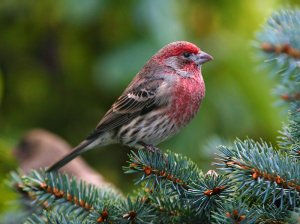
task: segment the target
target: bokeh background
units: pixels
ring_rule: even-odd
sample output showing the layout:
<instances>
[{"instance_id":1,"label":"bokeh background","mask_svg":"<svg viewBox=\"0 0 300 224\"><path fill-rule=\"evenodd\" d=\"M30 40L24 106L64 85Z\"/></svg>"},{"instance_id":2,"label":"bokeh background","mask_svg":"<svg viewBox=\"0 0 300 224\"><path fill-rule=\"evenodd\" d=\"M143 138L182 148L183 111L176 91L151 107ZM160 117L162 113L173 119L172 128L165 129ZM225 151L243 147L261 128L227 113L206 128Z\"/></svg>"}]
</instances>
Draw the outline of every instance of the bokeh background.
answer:
<instances>
[{"instance_id":1,"label":"bokeh background","mask_svg":"<svg viewBox=\"0 0 300 224\"><path fill-rule=\"evenodd\" d=\"M205 171L211 168L211 163L215 150L214 144L220 140L230 141L237 137L241 138L250 137L256 139L262 138L276 144L276 135L284 118L279 107L274 107L275 100L271 93L273 82L261 66L262 62L256 58L254 46L255 34L272 11L288 4L297 5L296 1L271 0L235 1L217 0L213 1L187 0L145 0L141 1L103 0L45 0L41 1L27 0L0 0L0 7L0 182L0 192L1 196L0 211L8 207L7 202L16 197L5 185L4 180L10 171L16 169L18 165L11 151L26 131L37 127L46 129L66 139L71 145L75 145L90 133L109 107L143 65L156 51L169 42L177 40L187 40L195 43L216 59L204 65L203 72L207 90L206 98L198 115L179 135L160 145L164 149L170 149L192 158ZM126 164L128 148L113 144L100 150L91 151L83 155L90 165L125 192L129 192L133 189L132 176L123 174L121 167Z\"/></svg>"}]
</instances>

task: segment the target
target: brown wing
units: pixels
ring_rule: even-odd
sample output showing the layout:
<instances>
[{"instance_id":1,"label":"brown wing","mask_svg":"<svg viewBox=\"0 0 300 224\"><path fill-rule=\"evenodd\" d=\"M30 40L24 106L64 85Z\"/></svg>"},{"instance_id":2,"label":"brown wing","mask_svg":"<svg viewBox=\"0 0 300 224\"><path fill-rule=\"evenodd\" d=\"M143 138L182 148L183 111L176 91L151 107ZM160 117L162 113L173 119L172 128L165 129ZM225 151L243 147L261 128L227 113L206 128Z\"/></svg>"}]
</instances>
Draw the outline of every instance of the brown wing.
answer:
<instances>
[{"instance_id":1,"label":"brown wing","mask_svg":"<svg viewBox=\"0 0 300 224\"><path fill-rule=\"evenodd\" d=\"M109 131L122 125L127 123L139 115L144 114L149 112L155 108L162 106L160 100L157 95L157 89L163 84L163 79L156 79L158 80L147 81L147 83L142 83L135 88L130 88L130 91L125 91L123 95L119 97L102 119L97 126L94 132L89 138L92 138L103 132Z\"/></svg>"}]
</instances>

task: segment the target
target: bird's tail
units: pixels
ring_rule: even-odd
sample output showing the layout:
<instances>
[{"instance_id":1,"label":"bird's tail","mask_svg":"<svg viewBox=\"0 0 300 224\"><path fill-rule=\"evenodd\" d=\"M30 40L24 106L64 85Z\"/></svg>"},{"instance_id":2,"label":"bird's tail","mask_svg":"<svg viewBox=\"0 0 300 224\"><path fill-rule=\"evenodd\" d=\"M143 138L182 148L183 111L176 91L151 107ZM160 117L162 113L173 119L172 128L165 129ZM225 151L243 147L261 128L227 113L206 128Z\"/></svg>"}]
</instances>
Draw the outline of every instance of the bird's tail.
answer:
<instances>
[{"instance_id":1,"label":"bird's tail","mask_svg":"<svg viewBox=\"0 0 300 224\"><path fill-rule=\"evenodd\" d=\"M79 155L90 148L91 147L87 147L95 140L94 138L90 138L83 141L78 145L67 155L55 163L49 168L48 167L47 172L49 172L54 171L59 169Z\"/></svg>"}]
</instances>

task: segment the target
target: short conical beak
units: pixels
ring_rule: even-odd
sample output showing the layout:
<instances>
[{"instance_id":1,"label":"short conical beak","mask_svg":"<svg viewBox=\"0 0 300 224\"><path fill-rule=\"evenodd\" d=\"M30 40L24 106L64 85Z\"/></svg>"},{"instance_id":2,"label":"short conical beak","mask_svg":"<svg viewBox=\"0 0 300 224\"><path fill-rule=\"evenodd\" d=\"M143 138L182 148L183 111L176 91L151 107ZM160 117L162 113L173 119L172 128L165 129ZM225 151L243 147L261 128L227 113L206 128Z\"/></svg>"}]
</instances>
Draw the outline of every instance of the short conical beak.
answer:
<instances>
[{"instance_id":1,"label":"short conical beak","mask_svg":"<svg viewBox=\"0 0 300 224\"><path fill-rule=\"evenodd\" d=\"M202 51L198 54L194 56L196 56L196 60L195 60L197 64L201 65L205 63L206 62L213 60L213 57L210 55Z\"/></svg>"}]
</instances>

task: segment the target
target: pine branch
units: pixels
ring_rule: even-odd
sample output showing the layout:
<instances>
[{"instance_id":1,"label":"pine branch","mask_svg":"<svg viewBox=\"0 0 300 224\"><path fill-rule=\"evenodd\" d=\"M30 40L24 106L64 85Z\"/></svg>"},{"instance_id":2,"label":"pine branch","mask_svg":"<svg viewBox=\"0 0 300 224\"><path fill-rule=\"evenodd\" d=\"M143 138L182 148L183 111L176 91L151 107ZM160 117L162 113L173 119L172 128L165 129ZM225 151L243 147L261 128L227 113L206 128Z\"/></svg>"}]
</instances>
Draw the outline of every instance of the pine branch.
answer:
<instances>
[{"instance_id":1,"label":"pine branch","mask_svg":"<svg viewBox=\"0 0 300 224\"><path fill-rule=\"evenodd\" d=\"M197 167L195 163L183 156L172 152L166 152L169 153L165 155L146 152L143 150L138 150L138 153L131 152L129 164L129 166L124 168L127 173L140 173L141 176L136 183L145 182L145 185L156 191L160 191L163 189L169 189L164 191L165 197L178 197L179 200L183 200L186 204L190 206L188 209L192 209L198 217L206 216L210 220L211 212L219 209L225 201L229 199L232 193L232 185L229 180L229 179L221 175L219 176L215 174L204 175Z\"/></svg>"},{"instance_id":2,"label":"pine branch","mask_svg":"<svg viewBox=\"0 0 300 224\"><path fill-rule=\"evenodd\" d=\"M293 224L299 224L300 220L300 208L297 208L293 211L292 212L290 218L288 221L288 223Z\"/></svg>"},{"instance_id":3,"label":"pine branch","mask_svg":"<svg viewBox=\"0 0 300 224\"><path fill-rule=\"evenodd\" d=\"M283 74L287 75L291 79L300 80L294 72L293 73L294 69L298 69L297 61L300 57L300 43L298 38L300 34L300 19L299 21L300 14L300 10L281 10L276 12L270 17L260 33L258 33L257 38L261 44L261 49L269 59L276 62L278 67L276 67L277 72L283 69L287 72ZM287 65L292 67L286 68Z\"/></svg>"},{"instance_id":4,"label":"pine branch","mask_svg":"<svg viewBox=\"0 0 300 224\"><path fill-rule=\"evenodd\" d=\"M125 173L141 173L142 175L139 180L135 183L146 182L146 187L152 188L156 186L156 184L162 184L162 186L171 187L174 191L169 193L176 193L176 192L180 195L184 193L188 188L188 184L192 180L199 179L203 172L198 169L197 165L187 158L175 153L168 151L166 155L154 153L147 152L144 150L139 150L136 154L133 150L129 156L129 167L124 167Z\"/></svg>"},{"instance_id":5,"label":"pine branch","mask_svg":"<svg viewBox=\"0 0 300 224\"><path fill-rule=\"evenodd\" d=\"M215 173L202 176L198 180L194 180L190 185L186 195L187 199L188 197L189 202L198 214L204 215L203 214L209 217L211 212L216 211L224 206L224 202L229 203L234 192L233 191L232 184L229 179L222 175L218 175Z\"/></svg>"},{"instance_id":6,"label":"pine branch","mask_svg":"<svg viewBox=\"0 0 300 224\"><path fill-rule=\"evenodd\" d=\"M75 179L70 180L67 174L53 173L47 173L42 170L40 171L34 171L28 176L21 176L15 173L12 174L13 182L16 189L29 197L34 203L34 205L42 207L44 209L54 210L59 213L67 213L84 221L89 216L93 217L97 220L102 218L104 209L111 209L112 217L114 214L114 209L115 204L122 202L123 198L117 193L108 189L98 189L92 185L81 182L77 183ZM106 220L110 220L107 216Z\"/></svg>"},{"instance_id":7,"label":"pine branch","mask_svg":"<svg viewBox=\"0 0 300 224\"><path fill-rule=\"evenodd\" d=\"M148 189L144 192L142 194L145 201L147 203L154 207L157 212L157 219L162 223L195 223L199 222L206 223L208 222L207 217L203 216L201 217L195 214L195 213L189 204L185 201L180 199L179 195L174 195L170 197L170 192L167 192L171 190L167 188L163 188L158 191L155 191Z\"/></svg>"},{"instance_id":8,"label":"pine branch","mask_svg":"<svg viewBox=\"0 0 300 224\"><path fill-rule=\"evenodd\" d=\"M118 207L119 211L121 211L122 216L123 220L117 217L114 219L118 222L115 223L139 223L144 224L151 223L155 223L156 218L155 209L151 206L149 206L140 198L133 200L128 197L127 201L123 201Z\"/></svg>"},{"instance_id":9,"label":"pine branch","mask_svg":"<svg viewBox=\"0 0 300 224\"><path fill-rule=\"evenodd\" d=\"M300 104L300 100L299 102L291 104L289 114L288 124L283 127L282 131L280 131L281 136L277 137L279 138L279 143L278 141L279 146L293 157L294 157L299 160L300 156Z\"/></svg>"},{"instance_id":10,"label":"pine branch","mask_svg":"<svg viewBox=\"0 0 300 224\"><path fill-rule=\"evenodd\" d=\"M237 224L241 224L254 223L258 220L259 216L258 212L254 209L249 209L248 205L245 204L240 201L230 203L226 204L224 208L217 212L214 212L213 216L218 224L233 224L231 223Z\"/></svg>"},{"instance_id":11,"label":"pine branch","mask_svg":"<svg viewBox=\"0 0 300 224\"><path fill-rule=\"evenodd\" d=\"M35 206L40 206L45 210L44 215L38 214L29 217L27 223L42 223L43 219L47 223L69 223L68 220L74 220L74 224L78 221L86 223L152 223L155 218L154 208L146 204L139 198L133 199L129 197L125 200L117 193L107 189L99 189L82 181L78 183L75 179L70 180L67 174L53 173L46 173L42 170L40 171L34 171L28 176L21 176L15 173L12 174L13 182L16 189L32 199ZM67 217L62 214L68 214Z\"/></svg>"},{"instance_id":12,"label":"pine branch","mask_svg":"<svg viewBox=\"0 0 300 224\"><path fill-rule=\"evenodd\" d=\"M300 70L299 66L300 52L300 43L298 39L300 32L300 11L286 10L282 10L271 16L261 32L258 35L259 44L261 51L261 57L272 63L272 73L280 78L280 83L275 92L285 102L290 103L289 121L281 133L279 145L282 153L278 152L272 147L263 142L259 143L249 140L242 141L237 139L233 147L229 148L224 146L220 146L221 167L238 187L240 193L239 200L243 201L242 206L245 214L250 211L256 211L257 215L255 219L260 223L284 223L290 215L291 211L295 209L300 203L300 179L299 181L300 168L293 158L290 158L282 152L286 152L296 158L299 156L299 125L300 121L299 117L300 87ZM215 218L221 222L228 223L248 223L243 221L243 212L233 206L228 208L227 218L220 213L216 213ZM265 206L271 203L271 206Z\"/></svg>"},{"instance_id":13,"label":"pine branch","mask_svg":"<svg viewBox=\"0 0 300 224\"><path fill-rule=\"evenodd\" d=\"M62 213L52 212L54 211L48 211L44 210L42 215L38 214L34 214L29 217L24 223L25 224L80 224L83 222L79 219L75 218L75 219L69 216Z\"/></svg>"},{"instance_id":14,"label":"pine branch","mask_svg":"<svg viewBox=\"0 0 300 224\"><path fill-rule=\"evenodd\" d=\"M263 29L258 35L258 39L260 43L260 48L264 54L260 55L267 60L272 62L273 68L272 74L280 74L280 83L276 90L276 94L280 96L280 98L290 106L289 113L289 119L288 124L284 126L279 137L279 147L295 158L299 158L300 154L300 132L299 128L300 122L300 74L300 43L299 39L300 31L300 10L281 10L278 12L274 13L269 19Z\"/></svg>"},{"instance_id":15,"label":"pine branch","mask_svg":"<svg viewBox=\"0 0 300 224\"><path fill-rule=\"evenodd\" d=\"M248 139L244 141L236 140L233 148L228 148L222 145L219 149L221 152L220 157L221 163L217 164L230 176L235 183L239 185L239 189L241 192L241 197L245 196L250 199L250 197L261 196L263 204L267 203L277 204L281 209L285 206L292 209L300 205L300 178L300 165L293 163L288 156L281 155L270 146L263 142L261 144Z\"/></svg>"},{"instance_id":16,"label":"pine branch","mask_svg":"<svg viewBox=\"0 0 300 224\"><path fill-rule=\"evenodd\" d=\"M268 20L262 31L258 33L257 38L260 43L258 43L259 47L263 53L261 57L272 63L272 73L277 76L280 73L280 83L275 92L284 102L294 102L300 100L300 75L299 77L300 69L299 65L300 53L300 44L299 40L300 30L300 10L281 10L278 12L274 13Z\"/></svg>"},{"instance_id":17,"label":"pine branch","mask_svg":"<svg viewBox=\"0 0 300 224\"><path fill-rule=\"evenodd\" d=\"M276 207L278 206L272 205L266 205L268 206L264 206L256 207L256 210L260 217L259 216L258 222L261 223L274 223L283 224L290 223L288 224L295 223L295 224L299 222L296 222L296 223L292 221L292 216L291 218L292 212L285 207L281 208ZM286 221L289 220L288 222Z\"/></svg>"},{"instance_id":18,"label":"pine branch","mask_svg":"<svg viewBox=\"0 0 300 224\"><path fill-rule=\"evenodd\" d=\"M285 208L281 209L273 205L256 205L250 206L246 204L239 199L237 199L237 202L233 203L226 204L225 208L218 212L213 215L217 223L224 224L237 224L260 223L268 223L285 224L289 223L290 224L295 224L299 223L299 219L297 220L297 212L292 212Z\"/></svg>"},{"instance_id":19,"label":"pine branch","mask_svg":"<svg viewBox=\"0 0 300 224\"><path fill-rule=\"evenodd\" d=\"M46 174L43 170L39 171L33 171L29 176L21 176L15 173L12 174L13 182L15 188L34 202L35 208L37 206L43 209L44 213L36 213L36 215L30 216L27 222L32 223L40 223L45 220L50 223L64 223L65 220L80 220L83 222L102 223L157 223L163 220L168 223L170 220L183 222L185 220L210 220L212 211L216 211L223 206L223 204L232 192L229 180L223 176L219 176L213 172L205 175L189 160L185 157L174 153L169 153L166 159L164 155L157 153L152 153L139 150L137 154L132 152L130 166L125 169L129 172L140 172L143 174L142 181L146 181L151 188L147 193L139 194L136 198L128 197L126 201L119 195L114 192L103 189L98 189L91 185L71 179L66 175L55 172ZM162 161L167 162L167 166L161 165ZM190 171L190 175L185 175Z\"/></svg>"}]
</instances>

